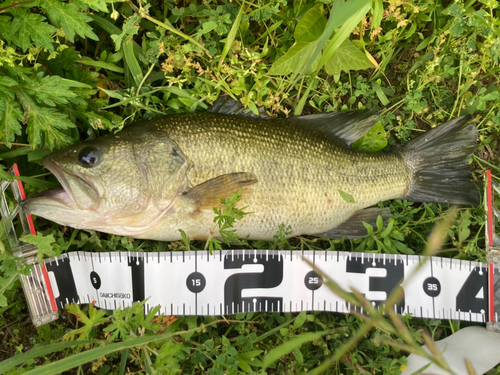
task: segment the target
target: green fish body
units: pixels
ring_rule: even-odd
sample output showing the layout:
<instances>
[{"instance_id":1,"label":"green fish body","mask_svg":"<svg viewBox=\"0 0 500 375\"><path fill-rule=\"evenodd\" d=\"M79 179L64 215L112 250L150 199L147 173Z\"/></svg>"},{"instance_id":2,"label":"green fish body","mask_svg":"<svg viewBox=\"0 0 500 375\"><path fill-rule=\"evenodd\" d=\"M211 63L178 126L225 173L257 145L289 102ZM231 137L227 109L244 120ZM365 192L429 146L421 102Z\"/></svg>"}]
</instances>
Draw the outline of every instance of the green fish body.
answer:
<instances>
[{"instance_id":1,"label":"green fish body","mask_svg":"<svg viewBox=\"0 0 500 375\"><path fill-rule=\"evenodd\" d=\"M23 207L25 211L74 228L90 229L138 238L172 241L181 239L180 228L192 239L203 240L210 236L218 237L213 207L221 207L220 200L239 190L243 195L237 207L246 207L247 214L234 226L240 238L272 240L280 225L291 226L293 236L309 235L352 238L367 234L362 222L374 222L379 214L387 217L387 210L365 208L389 199L404 199L419 201L477 204L478 196L465 165L474 148L478 130L464 118L455 119L424 134L397 152L364 153L352 149L348 146L370 128L376 118L369 110L323 114L284 119L249 116L238 108L227 111L227 105L215 113L172 115L129 126L120 133L81 143L47 156L41 161L60 181L63 189L28 198ZM347 202L340 193L347 192L355 201Z\"/></svg>"}]
</instances>

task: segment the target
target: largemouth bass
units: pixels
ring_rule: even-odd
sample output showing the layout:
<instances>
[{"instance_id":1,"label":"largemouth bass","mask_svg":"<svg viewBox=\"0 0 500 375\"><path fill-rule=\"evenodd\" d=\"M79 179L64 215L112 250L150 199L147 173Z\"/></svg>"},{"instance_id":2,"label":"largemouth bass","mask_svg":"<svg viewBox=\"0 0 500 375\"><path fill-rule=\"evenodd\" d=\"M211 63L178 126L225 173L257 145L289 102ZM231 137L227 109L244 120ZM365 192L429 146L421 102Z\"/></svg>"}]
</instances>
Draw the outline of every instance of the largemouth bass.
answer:
<instances>
[{"instance_id":1,"label":"largemouth bass","mask_svg":"<svg viewBox=\"0 0 500 375\"><path fill-rule=\"evenodd\" d=\"M23 205L23 211L75 228L94 230L138 238L168 241L181 240L180 228L192 239L204 240L210 235L218 237L213 208L221 206L220 200L237 191L243 192L240 206L251 212L235 224L235 229L240 238L272 240L281 224L292 226L292 236L305 235L352 238L367 235L362 222L374 222L379 215L386 216L387 209L367 208L381 201L399 199L421 202L442 202L477 205L480 197L465 164L476 147L477 128L467 124L469 117L460 117L433 129L416 138L399 150L392 152L366 153L351 149L349 145L364 134L378 118L371 111L353 111L302 116L287 119L265 118L249 114L233 101L218 101L211 113L172 115L129 126L119 133L84 142L46 156L42 162L58 179L63 187L28 198ZM347 202L339 192L345 192L353 196L354 202Z\"/></svg>"}]
</instances>

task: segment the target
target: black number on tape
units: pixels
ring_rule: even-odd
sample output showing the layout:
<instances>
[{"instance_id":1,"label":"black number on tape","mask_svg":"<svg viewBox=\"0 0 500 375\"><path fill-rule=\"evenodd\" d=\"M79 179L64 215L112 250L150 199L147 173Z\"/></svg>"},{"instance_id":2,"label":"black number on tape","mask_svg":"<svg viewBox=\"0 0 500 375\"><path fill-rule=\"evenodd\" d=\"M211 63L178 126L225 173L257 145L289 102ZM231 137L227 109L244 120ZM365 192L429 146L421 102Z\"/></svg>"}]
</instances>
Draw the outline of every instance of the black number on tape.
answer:
<instances>
[{"instance_id":1,"label":"black number on tape","mask_svg":"<svg viewBox=\"0 0 500 375\"><path fill-rule=\"evenodd\" d=\"M350 273L366 273L367 268L381 268L386 269L386 276L369 276L369 292L386 292L386 299L395 289L399 289L402 297L400 301L397 305L397 312L402 314L405 304L404 295L404 291L400 284L404 278L404 264L401 262L392 262L386 261L385 265L381 259L370 260L366 258L362 259L361 257L352 257L351 259L347 259L346 267L346 271ZM375 303L375 306L379 306L383 304L385 300L369 300Z\"/></svg>"},{"instance_id":2,"label":"black number on tape","mask_svg":"<svg viewBox=\"0 0 500 375\"><path fill-rule=\"evenodd\" d=\"M313 270L307 273L304 280L305 286L310 290L316 290L320 288L322 286L323 282L323 277L317 273Z\"/></svg>"},{"instance_id":3,"label":"black number on tape","mask_svg":"<svg viewBox=\"0 0 500 375\"><path fill-rule=\"evenodd\" d=\"M485 267L475 267L473 271L469 275L456 297L456 310L463 312L483 313L487 311L488 302L487 295L487 271ZM482 298L480 293L482 290Z\"/></svg>"},{"instance_id":4,"label":"black number on tape","mask_svg":"<svg viewBox=\"0 0 500 375\"><path fill-rule=\"evenodd\" d=\"M234 313L243 311L247 312L254 311L277 311L281 312L283 309L283 297L267 297L263 296L247 297L242 297L242 290L252 288L273 288L279 286L283 280L283 258L281 255L267 258L267 261L265 256L254 257L253 255L244 255L237 257L227 256L224 260L224 269L236 269L241 268L245 265L253 265L260 264L264 266L264 271L260 273L240 273L234 274L227 278L224 287L224 298L226 314Z\"/></svg>"},{"instance_id":5,"label":"black number on tape","mask_svg":"<svg viewBox=\"0 0 500 375\"><path fill-rule=\"evenodd\" d=\"M143 301L145 298L145 289L144 282L145 278L144 269L144 258L140 257L132 256L128 256L128 264L131 268L132 282L132 292L133 302L139 301Z\"/></svg>"},{"instance_id":6,"label":"black number on tape","mask_svg":"<svg viewBox=\"0 0 500 375\"><path fill-rule=\"evenodd\" d=\"M98 274L94 271L93 270L90 274L91 284L92 282L93 287L97 290L100 288L101 284L101 280Z\"/></svg>"},{"instance_id":7,"label":"black number on tape","mask_svg":"<svg viewBox=\"0 0 500 375\"><path fill-rule=\"evenodd\" d=\"M194 272L190 274L186 280L186 285L189 290L194 293L198 293L204 290L204 289L206 285L206 280L203 274L202 274L198 272Z\"/></svg>"},{"instance_id":8,"label":"black number on tape","mask_svg":"<svg viewBox=\"0 0 500 375\"><path fill-rule=\"evenodd\" d=\"M59 296L55 298L56 305L63 309L66 303L78 303L79 299L73 274L71 269L70 262L69 258L60 258L57 265L55 261L54 262L46 263L46 267L48 272L53 272L54 274L59 294Z\"/></svg>"},{"instance_id":9,"label":"black number on tape","mask_svg":"<svg viewBox=\"0 0 500 375\"><path fill-rule=\"evenodd\" d=\"M424 291L428 296L432 297L436 297L440 294L441 290L441 286L439 281L437 278L433 277L429 277L424 280L424 281L423 285Z\"/></svg>"}]
</instances>

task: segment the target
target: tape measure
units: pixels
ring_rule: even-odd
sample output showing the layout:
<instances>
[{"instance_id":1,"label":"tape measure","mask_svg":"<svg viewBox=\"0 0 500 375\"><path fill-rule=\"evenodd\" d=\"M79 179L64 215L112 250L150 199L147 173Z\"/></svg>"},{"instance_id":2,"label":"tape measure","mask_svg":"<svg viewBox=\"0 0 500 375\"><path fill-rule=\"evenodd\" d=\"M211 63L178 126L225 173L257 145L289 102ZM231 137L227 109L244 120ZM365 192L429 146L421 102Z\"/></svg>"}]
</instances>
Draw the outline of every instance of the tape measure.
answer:
<instances>
[{"instance_id":1,"label":"tape measure","mask_svg":"<svg viewBox=\"0 0 500 375\"><path fill-rule=\"evenodd\" d=\"M500 269L496 263L495 236L492 227L494 218L492 181L488 174L490 194L488 200L487 244L492 264L437 257L426 258L414 255L358 253L337 251L228 250L211 253L207 251L142 253L120 252L93 253L89 252L71 252L56 258L47 259L43 264L37 264L33 247L20 246L13 232L12 218L20 212L9 212L2 203L2 213L11 245L17 256L34 265L31 276L20 275L34 324L39 325L57 319L57 311L69 303L93 303L99 308L116 309L131 306L134 302L147 300L145 307L147 311L159 305L161 315L226 315L247 312L285 312L318 311L345 313L356 311L363 313L361 308L351 305L327 288L322 275L333 280L345 290L355 289L363 294L374 307L382 307L390 294L398 288L403 298L392 308L398 313L422 318L449 319L485 323L492 329L498 329L500 308ZM21 182L15 181L11 185L15 197L24 198ZM25 231L35 233L29 215L20 214L26 223ZM1 188L6 191L8 183L4 183ZM16 166L11 173L18 174Z\"/></svg>"}]
</instances>

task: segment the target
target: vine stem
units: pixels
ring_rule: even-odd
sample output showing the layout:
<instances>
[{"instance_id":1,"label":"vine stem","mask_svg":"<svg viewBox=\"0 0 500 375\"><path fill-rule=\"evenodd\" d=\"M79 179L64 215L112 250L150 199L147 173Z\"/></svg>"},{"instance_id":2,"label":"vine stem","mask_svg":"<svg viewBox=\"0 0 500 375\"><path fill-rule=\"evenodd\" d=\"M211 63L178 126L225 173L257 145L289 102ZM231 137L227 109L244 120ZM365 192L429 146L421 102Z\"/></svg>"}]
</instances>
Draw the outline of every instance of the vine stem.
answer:
<instances>
[{"instance_id":1,"label":"vine stem","mask_svg":"<svg viewBox=\"0 0 500 375\"><path fill-rule=\"evenodd\" d=\"M148 14L142 8L138 8L135 4L133 4L131 0L125 0L131 7L134 11L142 17L171 32L189 41L199 47L210 57L209 51L201 45L201 44L191 37L160 21L152 17Z\"/></svg>"},{"instance_id":2,"label":"vine stem","mask_svg":"<svg viewBox=\"0 0 500 375\"><path fill-rule=\"evenodd\" d=\"M20 5L32 2L34 0L25 0L27 1L17 2L19 3L14 3L0 10L0 14L3 13L5 13L7 9L11 8L15 8Z\"/></svg>"}]
</instances>

